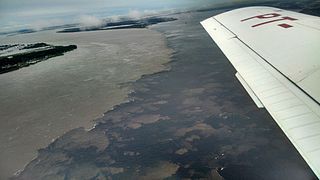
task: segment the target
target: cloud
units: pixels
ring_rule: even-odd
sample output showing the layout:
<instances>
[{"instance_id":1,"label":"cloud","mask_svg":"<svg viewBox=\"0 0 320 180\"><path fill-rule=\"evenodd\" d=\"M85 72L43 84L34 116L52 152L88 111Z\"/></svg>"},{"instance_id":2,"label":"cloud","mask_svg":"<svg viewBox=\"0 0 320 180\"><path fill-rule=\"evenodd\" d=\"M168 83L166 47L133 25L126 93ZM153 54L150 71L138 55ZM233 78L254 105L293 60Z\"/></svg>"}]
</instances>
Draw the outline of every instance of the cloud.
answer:
<instances>
[{"instance_id":1,"label":"cloud","mask_svg":"<svg viewBox=\"0 0 320 180\"><path fill-rule=\"evenodd\" d=\"M138 19L142 17L143 15L144 14L137 10L130 10L128 14L128 17L134 19Z\"/></svg>"},{"instance_id":2,"label":"cloud","mask_svg":"<svg viewBox=\"0 0 320 180\"><path fill-rule=\"evenodd\" d=\"M108 18L110 22L116 22L121 20L121 16L117 15L113 15L115 16L109 16Z\"/></svg>"},{"instance_id":3,"label":"cloud","mask_svg":"<svg viewBox=\"0 0 320 180\"><path fill-rule=\"evenodd\" d=\"M139 10L130 10L128 13L128 17L132 19L139 19L146 16L154 15L158 13L159 13L159 11L151 10L137 11Z\"/></svg>"},{"instance_id":4,"label":"cloud","mask_svg":"<svg viewBox=\"0 0 320 180\"><path fill-rule=\"evenodd\" d=\"M78 20L79 24L80 22L81 28L85 28L100 27L104 24L104 21L94 16L88 15L83 15L79 17L79 22Z\"/></svg>"}]
</instances>

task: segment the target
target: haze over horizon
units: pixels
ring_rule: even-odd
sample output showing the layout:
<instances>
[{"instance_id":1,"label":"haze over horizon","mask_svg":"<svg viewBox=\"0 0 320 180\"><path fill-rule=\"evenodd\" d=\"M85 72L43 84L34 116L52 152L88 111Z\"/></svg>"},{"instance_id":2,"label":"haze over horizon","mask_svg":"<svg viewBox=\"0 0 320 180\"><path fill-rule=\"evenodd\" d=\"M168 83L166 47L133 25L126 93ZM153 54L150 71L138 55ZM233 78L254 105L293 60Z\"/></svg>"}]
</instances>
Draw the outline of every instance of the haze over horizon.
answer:
<instances>
[{"instance_id":1,"label":"haze over horizon","mask_svg":"<svg viewBox=\"0 0 320 180\"><path fill-rule=\"evenodd\" d=\"M153 13L161 11L178 10L195 7L200 8L211 6L221 3L237 3L249 0L196 0L198 1L190 0L174 0L176 1L164 0L161 1L157 0L137 0L127 1L121 0L117 1L107 0L70 0L66 1L62 0L30 0L26 1L12 0L0 0L0 28L1 26L0 32L29 28L30 29L40 29L44 27L67 24L70 23L81 23L85 18L91 16L85 20L90 20L90 17L94 22L95 20L111 16L128 15L137 15L147 13ZM265 1L267 0L255 0L252 2Z\"/></svg>"}]
</instances>

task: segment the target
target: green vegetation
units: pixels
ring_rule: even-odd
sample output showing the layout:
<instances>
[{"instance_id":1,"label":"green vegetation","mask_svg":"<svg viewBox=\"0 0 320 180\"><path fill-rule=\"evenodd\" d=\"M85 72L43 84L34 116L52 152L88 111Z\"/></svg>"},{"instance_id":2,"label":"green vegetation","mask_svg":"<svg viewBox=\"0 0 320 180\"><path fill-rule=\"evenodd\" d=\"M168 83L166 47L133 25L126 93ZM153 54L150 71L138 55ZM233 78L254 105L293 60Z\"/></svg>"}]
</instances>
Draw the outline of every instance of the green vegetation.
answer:
<instances>
[{"instance_id":1,"label":"green vegetation","mask_svg":"<svg viewBox=\"0 0 320 180\"><path fill-rule=\"evenodd\" d=\"M26 45L19 49L20 51L22 50L26 50L23 52L19 52L19 50L16 54L4 56L0 56L0 74L8 72L37 63L48 59L54 57L62 55L66 52L71 51L77 48L77 46L75 45L61 46L57 46L49 45L45 43L38 43L34 44L30 44ZM7 47L11 47L13 46L7 45L2 45Z\"/></svg>"}]
</instances>

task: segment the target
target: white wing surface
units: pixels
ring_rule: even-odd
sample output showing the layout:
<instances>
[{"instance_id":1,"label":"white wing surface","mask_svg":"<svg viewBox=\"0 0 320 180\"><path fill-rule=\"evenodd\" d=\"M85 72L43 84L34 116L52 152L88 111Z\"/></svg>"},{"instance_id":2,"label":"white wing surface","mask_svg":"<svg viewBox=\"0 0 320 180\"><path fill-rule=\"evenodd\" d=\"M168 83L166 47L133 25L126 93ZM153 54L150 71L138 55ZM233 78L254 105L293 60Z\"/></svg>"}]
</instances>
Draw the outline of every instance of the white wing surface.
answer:
<instances>
[{"instance_id":1,"label":"white wing surface","mask_svg":"<svg viewBox=\"0 0 320 180\"><path fill-rule=\"evenodd\" d=\"M265 107L305 160L317 176L320 177L320 62L320 18L318 17L298 13L269 7L249 7L230 11L210 18L200 22L235 68L237 72L236 76L252 98L259 108Z\"/></svg>"}]
</instances>

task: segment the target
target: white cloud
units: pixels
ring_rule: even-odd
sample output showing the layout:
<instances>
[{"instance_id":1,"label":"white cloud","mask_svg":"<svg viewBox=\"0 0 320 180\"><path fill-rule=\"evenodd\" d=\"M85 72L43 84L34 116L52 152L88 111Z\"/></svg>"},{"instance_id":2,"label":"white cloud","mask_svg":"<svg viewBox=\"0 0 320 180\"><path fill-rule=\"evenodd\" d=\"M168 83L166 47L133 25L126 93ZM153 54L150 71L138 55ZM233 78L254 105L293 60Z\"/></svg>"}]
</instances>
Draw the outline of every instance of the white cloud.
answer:
<instances>
[{"instance_id":1,"label":"white cloud","mask_svg":"<svg viewBox=\"0 0 320 180\"><path fill-rule=\"evenodd\" d=\"M108 19L110 22L116 22L120 20L121 20L121 16L117 15L113 15L115 16L109 16Z\"/></svg>"},{"instance_id":2,"label":"white cloud","mask_svg":"<svg viewBox=\"0 0 320 180\"><path fill-rule=\"evenodd\" d=\"M137 10L130 10L128 14L128 17L134 19L138 19L142 17L143 15L144 14Z\"/></svg>"},{"instance_id":3,"label":"white cloud","mask_svg":"<svg viewBox=\"0 0 320 180\"><path fill-rule=\"evenodd\" d=\"M85 28L100 27L104 24L104 21L94 16L88 15L83 15L79 17L79 22L81 26L81 28L87 29Z\"/></svg>"},{"instance_id":4,"label":"white cloud","mask_svg":"<svg viewBox=\"0 0 320 180\"><path fill-rule=\"evenodd\" d=\"M158 13L159 13L159 11L151 10L137 11L139 10L130 10L128 14L128 17L132 19L139 19L146 16L154 15Z\"/></svg>"}]
</instances>

